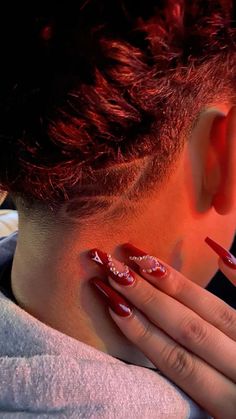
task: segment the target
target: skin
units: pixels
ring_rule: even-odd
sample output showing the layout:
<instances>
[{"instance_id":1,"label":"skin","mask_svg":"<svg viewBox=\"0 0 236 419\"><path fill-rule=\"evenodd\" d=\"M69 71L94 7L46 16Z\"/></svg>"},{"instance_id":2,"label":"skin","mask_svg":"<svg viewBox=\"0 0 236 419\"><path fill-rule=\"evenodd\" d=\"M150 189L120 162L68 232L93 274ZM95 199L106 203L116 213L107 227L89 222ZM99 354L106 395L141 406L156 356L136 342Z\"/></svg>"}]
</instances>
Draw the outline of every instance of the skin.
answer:
<instances>
[{"instance_id":1,"label":"skin","mask_svg":"<svg viewBox=\"0 0 236 419\"><path fill-rule=\"evenodd\" d=\"M236 373L235 362L236 340L236 311L209 292L195 284L173 268L165 264L166 272L164 277L160 278L150 273L144 272L136 264L132 285L119 285L116 275L115 280L108 274L109 285L118 292L119 299L124 295L127 304L132 307L132 311L127 317L117 316L113 310L109 309L111 316L126 336L141 349L160 371L182 389L214 418L220 418L234 419L236 408ZM225 266L220 258L219 265L222 272L236 285L236 270Z\"/></svg>"},{"instance_id":2,"label":"skin","mask_svg":"<svg viewBox=\"0 0 236 419\"><path fill-rule=\"evenodd\" d=\"M19 237L12 270L12 284L13 292L20 306L35 317L52 327L99 350L137 365L153 367L153 364L137 346L128 339L114 323L108 312L103 300L89 282L90 277L101 276L101 270L87 257L87 251L95 247L122 260L121 244L128 242L150 254L155 255L201 287L206 287L218 268L217 257L204 242L205 237L209 236L226 248L230 247L235 234L236 220L236 208L235 204L236 192L236 111L230 104L218 103L210 107L201 116L176 163L171 176L161 190L153 190L153 194L147 201L139 203L145 210L140 212L140 216L129 220L123 225L117 223L105 223L98 218L87 223L83 228L74 226L70 229L62 223L58 226L45 227L25 218L24 214L19 214Z\"/></svg>"}]
</instances>

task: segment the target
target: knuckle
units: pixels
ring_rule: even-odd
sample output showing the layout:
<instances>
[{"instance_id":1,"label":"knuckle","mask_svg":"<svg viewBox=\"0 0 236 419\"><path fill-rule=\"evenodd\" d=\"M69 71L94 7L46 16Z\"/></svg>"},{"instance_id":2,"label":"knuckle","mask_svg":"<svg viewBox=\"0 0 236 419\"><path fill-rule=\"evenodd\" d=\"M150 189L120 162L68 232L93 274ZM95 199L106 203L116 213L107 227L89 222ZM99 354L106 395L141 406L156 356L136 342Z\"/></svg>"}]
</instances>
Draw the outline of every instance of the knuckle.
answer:
<instances>
[{"instance_id":1,"label":"knuckle","mask_svg":"<svg viewBox=\"0 0 236 419\"><path fill-rule=\"evenodd\" d=\"M169 347L165 349L163 359L164 357L164 363L166 364L167 368L173 371L178 377L182 379L186 379L192 377L195 373L196 368L195 365L195 360L192 355L186 351L182 346L176 345L170 349Z\"/></svg>"},{"instance_id":2,"label":"knuckle","mask_svg":"<svg viewBox=\"0 0 236 419\"><path fill-rule=\"evenodd\" d=\"M144 343L145 345L150 342L150 341L153 336L153 328L150 322L146 321L144 326L143 323L137 331L136 329L135 342L136 344L142 346L143 346Z\"/></svg>"},{"instance_id":3,"label":"knuckle","mask_svg":"<svg viewBox=\"0 0 236 419\"><path fill-rule=\"evenodd\" d=\"M157 299L156 292L155 288L151 288L151 289L144 293L146 294L142 296L142 306L139 308L144 309L150 306L152 307L152 306L157 304Z\"/></svg>"},{"instance_id":4,"label":"knuckle","mask_svg":"<svg viewBox=\"0 0 236 419\"><path fill-rule=\"evenodd\" d=\"M169 294L174 297L177 297L181 295L182 294L186 284L182 277L178 274L180 273L177 274L177 272L173 270L171 270L171 271L169 274L169 283L168 281L169 289Z\"/></svg>"},{"instance_id":5,"label":"knuckle","mask_svg":"<svg viewBox=\"0 0 236 419\"><path fill-rule=\"evenodd\" d=\"M221 329L227 330L230 332L236 332L236 315L234 311L229 308L225 307L226 306L222 306L217 309L217 316L215 324L217 326Z\"/></svg>"},{"instance_id":6,"label":"knuckle","mask_svg":"<svg viewBox=\"0 0 236 419\"><path fill-rule=\"evenodd\" d=\"M180 329L180 335L182 343L187 344L193 345L205 343L209 337L209 333L208 328L206 324L203 320L192 317L191 317L184 321Z\"/></svg>"}]
</instances>

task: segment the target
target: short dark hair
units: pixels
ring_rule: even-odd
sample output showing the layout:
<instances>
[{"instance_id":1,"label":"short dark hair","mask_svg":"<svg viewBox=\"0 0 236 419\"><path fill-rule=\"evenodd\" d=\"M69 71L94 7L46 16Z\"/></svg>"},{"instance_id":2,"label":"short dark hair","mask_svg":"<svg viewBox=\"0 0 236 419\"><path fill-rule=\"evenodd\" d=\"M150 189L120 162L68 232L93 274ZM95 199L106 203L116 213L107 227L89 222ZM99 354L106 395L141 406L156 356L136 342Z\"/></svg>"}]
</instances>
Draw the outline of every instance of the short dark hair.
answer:
<instances>
[{"instance_id":1,"label":"short dark hair","mask_svg":"<svg viewBox=\"0 0 236 419\"><path fill-rule=\"evenodd\" d=\"M235 101L236 65L236 30L233 1L171 0L167 1L143 0L90 0L73 2L67 1L57 2L28 2L27 11L23 9L22 2L8 6L10 12L2 11L0 32L2 78L0 82L1 95L0 100L0 186L11 193L28 208L57 211L65 204L67 213L82 218L113 208L120 208L114 204L122 202L123 208L129 209L143 197L148 195L154 186L162 183L181 150L199 112L217 100Z\"/></svg>"}]
</instances>

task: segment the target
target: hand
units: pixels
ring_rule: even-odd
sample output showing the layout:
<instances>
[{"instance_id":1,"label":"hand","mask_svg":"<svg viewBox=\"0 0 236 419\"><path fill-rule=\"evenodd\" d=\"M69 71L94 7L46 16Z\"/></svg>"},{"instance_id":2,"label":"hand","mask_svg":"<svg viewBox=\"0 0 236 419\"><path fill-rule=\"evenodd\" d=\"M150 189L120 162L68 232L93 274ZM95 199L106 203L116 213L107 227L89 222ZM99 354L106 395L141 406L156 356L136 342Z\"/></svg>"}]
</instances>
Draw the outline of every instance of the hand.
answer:
<instances>
[{"instance_id":1,"label":"hand","mask_svg":"<svg viewBox=\"0 0 236 419\"><path fill-rule=\"evenodd\" d=\"M220 299L201 287L189 280L170 266L155 258L142 258L146 253L128 244L124 248L135 264L133 270L100 250L94 249L90 252L91 258L104 268L110 285L97 277L90 280L106 297L113 310L109 309L110 315L126 337L138 347L162 373L178 386L212 416L218 419L236 419L236 311ZM224 265L224 272L230 271L230 277L232 282L236 283L236 269L228 268L221 262L220 266ZM149 262L154 269L152 273L143 270ZM132 256L142 256L140 260Z\"/></svg>"}]
</instances>

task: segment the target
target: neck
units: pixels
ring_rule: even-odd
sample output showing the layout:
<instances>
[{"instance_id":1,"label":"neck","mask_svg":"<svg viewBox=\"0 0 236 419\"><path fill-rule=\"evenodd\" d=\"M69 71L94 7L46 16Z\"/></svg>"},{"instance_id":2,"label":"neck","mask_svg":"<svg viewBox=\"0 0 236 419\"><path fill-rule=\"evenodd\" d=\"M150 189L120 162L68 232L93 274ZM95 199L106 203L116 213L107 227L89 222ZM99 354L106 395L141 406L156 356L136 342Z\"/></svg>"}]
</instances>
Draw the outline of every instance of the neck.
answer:
<instances>
[{"instance_id":1,"label":"neck","mask_svg":"<svg viewBox=\"0 0 236 419\"><path fill-rule=\"evenodd\" d=\"M178 188L172 187L173 193L168 195L167 191L162 193L162 200L157 202L152 201L149 208L147 204L145 209L138 219L134 216L124 227L115 222L112 228L104 223L89 224L89 233L82 232L75 226L68 232L66 227L61 224L52 230L48 229L39 229L36 223L32 223L20 216L19 221L19 234L16 252L13 263L12 278L12 289L16 299L21 307L39 320L57 330L110 355L141 366L154 367L144 354L129 341L115 324L109 314L107 306L95 288L90 284L89 279L97 275L101 277L101 272L98 266L88 258L87 252L91 249L96 247L122 261L124 257L118 245L128 242L150 254L157 255L163 260L179 269L179 242L175 239L182 236L182 222L176 222L177 216L177 211L172 211L173 202L179 202L176 196ZM166 227L166 219L168 219L168 231ZM167 208L171 209L169 214ZM158 211L158 221L156 215Z\"/></svg>"},{"instance_id":2,"label":"neck","mask_svg":"<svg viewBox=\"0 0 236 419\"><path fill-rule=\"evenodd\" d=\"M120 260L124 260L118 247L100 238L100 240L92 235L90 240L76 239L76 234L68 236L60 231L47 236L43 231L33 243L31 238L38 236L31 232L31 227L20 224L18 241L13 264L12 277L12 289L18 303L23 309L42 322L63 333L87 344L99 350L137 365L149 367L154 367L152 363L122 334L109 315L107 306L96 290L89 283L90 278L97 275L101 277L101 270L88 258L87 253L91 248L97 247L106 252L111 253ZM139 232L140 237L135 234L128 234L117 239L117 243L121 244L128 241L140 248L154 254L157 243L154 248L150 246L150 235L146 235L149 239L145 241L143 234ZM161 247L159 245L158 254L162 257Z\"/></svg>"}]
</instances>

